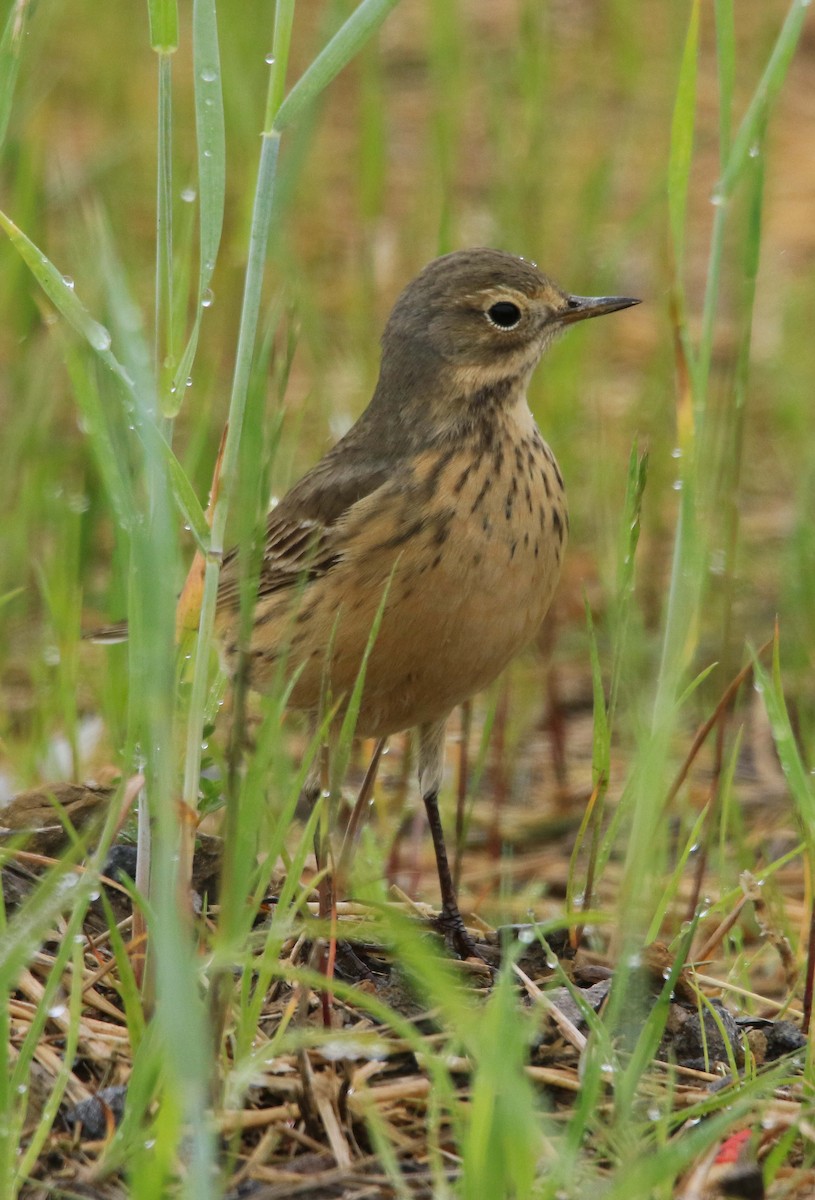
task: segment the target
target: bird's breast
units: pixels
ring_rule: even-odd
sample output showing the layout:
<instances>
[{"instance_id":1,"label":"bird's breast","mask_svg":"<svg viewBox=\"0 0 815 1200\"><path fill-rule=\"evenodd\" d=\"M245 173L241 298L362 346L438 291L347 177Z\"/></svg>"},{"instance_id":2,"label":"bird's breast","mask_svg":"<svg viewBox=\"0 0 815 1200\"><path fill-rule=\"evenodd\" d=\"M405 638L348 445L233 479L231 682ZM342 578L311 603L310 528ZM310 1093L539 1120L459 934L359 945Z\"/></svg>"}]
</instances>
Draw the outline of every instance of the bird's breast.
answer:
<instances>
[{"instance_id":1,"label":"bird's breast","mask_svg":"<svg viewBox=\"0 0 815 1200\"><path fill-rule=\"evenodd\" d=\"M476 430L471 437L415 455L387 486L353 506L338 529L339 562L304 588L294 607L282 597L275 601L273 628L289 645L288 666L299 673L291 695L293 707L316 708L327 682L334 698L350 695L369 645L364 686L358 732L378 736L445 718L458 703L487 686L535 635L548 609L558 577L568 527L563 482L553 456L530 417L523 425L498 424L486 438ZM374 641L370 633L376 620L380 622Z\"/></svg>"},{"instance_id":2,"label":"bird's breast","mask_svg":"<svg viewBox=\"0 0 815 1200\"><path fill-rule=\"evenodd\" d=\"M414 462L411 483L381 507L374 522L361 520L358 538L352 538L346 565L349 595L361 580L371 580L370 597L380 599L385 585L389 593L368 665L360 726L363 732L383 733L439 719L467 697L489 685L538 630L551 601L558 578L567 531L567 518L562 478L549 448L533 425L519 437L499 436L488 445L467 443L423 456ZM349 645L369 630L375 606L370 603L358 606L359 631ZM343 642L342 627L357 620L350 615L339 615L336 646ZM346 661L350 670L357 659L351 654ZM388 562L388 576L381 578L384 562Z\"/></svg>"}]
</instances>

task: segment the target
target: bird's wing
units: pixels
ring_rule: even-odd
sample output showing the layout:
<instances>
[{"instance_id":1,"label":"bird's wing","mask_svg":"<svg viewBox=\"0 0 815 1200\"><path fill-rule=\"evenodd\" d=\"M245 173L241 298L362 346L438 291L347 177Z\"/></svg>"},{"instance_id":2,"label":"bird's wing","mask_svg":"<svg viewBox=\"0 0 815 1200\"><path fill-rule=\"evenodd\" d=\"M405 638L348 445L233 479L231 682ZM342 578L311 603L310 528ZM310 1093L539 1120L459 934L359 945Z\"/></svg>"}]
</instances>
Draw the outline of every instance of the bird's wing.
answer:
<instances>
[{"instance_id":1,"label":"bird's wing","mask_svg":"<svg viewBox=\"0 0 815 1200\"><path fill-rule=\"evenodd\" d=\"M393 463L374 459L368 454L357 454L348 446L338 455L341 443L300 480L269 513L266 526L264 552L259 579L258 598L303 585L327 573L343 556L342 520L354 505L380 488L392 478ZM219 591L219 607L238 607L240 595L240 581L236 549L225 556Z\"/></svg>"}]
</instances>

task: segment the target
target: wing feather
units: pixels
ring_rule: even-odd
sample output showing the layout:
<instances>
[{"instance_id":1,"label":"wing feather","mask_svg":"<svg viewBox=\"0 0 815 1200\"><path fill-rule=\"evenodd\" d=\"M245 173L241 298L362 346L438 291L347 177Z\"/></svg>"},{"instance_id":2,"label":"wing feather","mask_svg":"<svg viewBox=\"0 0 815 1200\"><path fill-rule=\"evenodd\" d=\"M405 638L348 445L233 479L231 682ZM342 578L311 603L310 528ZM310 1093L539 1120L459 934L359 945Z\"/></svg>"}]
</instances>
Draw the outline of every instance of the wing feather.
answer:
<instances>
[{"instance_id":1,"label":"wing feather","mask_svg":"<svg viewBox=\"0 0 815 1200\"><path fill-rule=\"evenodd\" d=\"M260 571L258 599L301 586L325 575L341 560L343 553L343 519L354 505L377 490L393 477L393 460L372 457L366 446L365 453L355 453L356 446L341 442L296 484L270 512L267 519L264 552ZM237 608L240 596L240 583L236 549L225 557L219 590L219 607Z\"/></svg>"}]
</instances>

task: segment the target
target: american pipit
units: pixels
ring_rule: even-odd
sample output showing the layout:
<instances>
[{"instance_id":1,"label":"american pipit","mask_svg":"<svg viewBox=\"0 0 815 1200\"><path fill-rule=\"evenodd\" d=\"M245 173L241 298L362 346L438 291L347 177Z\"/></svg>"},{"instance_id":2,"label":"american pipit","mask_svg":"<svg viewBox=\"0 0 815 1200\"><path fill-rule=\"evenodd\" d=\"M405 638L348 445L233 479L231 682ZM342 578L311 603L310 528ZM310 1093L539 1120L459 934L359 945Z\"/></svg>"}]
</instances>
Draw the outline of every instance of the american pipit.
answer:
<instances>
[{"instance_id":1,"label":"american pipit","mask_svg":"<svg viewBox=\"0 0 815 1200\"><path fill-rule=\"evenodd\" d=\"M540 627L558 580L568 525L563 480L551 450L543 440L526 401L527 384L544 350L566 325L639 303L626 297L585 298L566 294L528 261L488 248L447 254L431 263L401 292L385 328L379 380L368 408L340 442L285 495L269 516L248 661L250 684L261 691L276 679L281 662L294 683L290 703L293 708L317 712L327 683L334 698L350 697L385 590L388 596L367 667L356 732L379 738L413 727L420 729L419 781L433 839L441 890L443 927L460 953L473 951L456 902L438 808L446 720L455 706L491 683ZM238 652L239 578L235 556L224 562L217 621L227 668L234 669Z\"/></svg>"}]
</instances>

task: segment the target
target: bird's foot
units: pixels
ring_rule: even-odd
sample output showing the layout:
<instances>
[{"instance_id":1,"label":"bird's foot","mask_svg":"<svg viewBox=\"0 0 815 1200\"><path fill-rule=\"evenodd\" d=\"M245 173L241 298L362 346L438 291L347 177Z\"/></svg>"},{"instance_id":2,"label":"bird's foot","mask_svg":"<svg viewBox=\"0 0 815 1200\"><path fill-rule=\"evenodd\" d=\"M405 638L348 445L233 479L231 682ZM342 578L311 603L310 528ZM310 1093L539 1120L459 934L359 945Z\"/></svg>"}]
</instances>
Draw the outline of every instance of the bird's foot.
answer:
<instances>
[{"instance_id":1,"label":"bird's foot","mask_svg":"<svg viewBox=\"0 0 815 1200\"><path fill-rule=\"evenodd\" d=\"M437 931L442 934L445 944L455 955L463 960L475 958L483 962L492 969L493 964L485 953L486 945L479 946L467 930L457 907L443 907L441 913L433 919L432 924Z\"/></svg>"}]
</instances>

